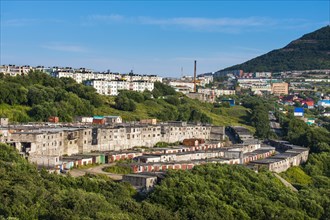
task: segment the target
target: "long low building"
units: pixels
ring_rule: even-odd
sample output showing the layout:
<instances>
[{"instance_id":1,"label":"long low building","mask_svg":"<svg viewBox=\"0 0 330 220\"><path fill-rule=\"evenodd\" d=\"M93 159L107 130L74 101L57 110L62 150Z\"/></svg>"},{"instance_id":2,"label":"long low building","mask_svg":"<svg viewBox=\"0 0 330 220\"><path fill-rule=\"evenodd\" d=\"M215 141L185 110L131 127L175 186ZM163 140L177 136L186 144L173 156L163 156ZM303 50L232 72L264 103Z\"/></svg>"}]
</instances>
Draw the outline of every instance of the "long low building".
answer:
<instances>
[{"instance_id":1,"label":"long low building","mask_svg":"<svg viewBox=\"0 0 330 220\"><path fill-rule=\"evenodd\" d=\"M203 160L199 160L185 161L177 162L157 163L134 163L130 165L134 173L149 172L155 172L171 170L189 170L193 168L193 167L197 165L201 165L210 163L231 164L240 164L240 159L238 158L211 158L213 159Z\"/></svg>"},{"instance_id":2,"label":"long low building","mask_svg":"<svg viewBox=\"0 0 330 220\"><path fill-rule=\"evenodd\" d=\"M309 150L308 148L305 148L297 146L291 145L291 149L288 150L283 153L277 154L265 159L262 159L250 162L250 164L255 166L258 169L262 167L266 167L268 170L279 173L282 172L286 171L288 169L293 166L298 166L306 162L308 158Z\"/></svg>"},{"instance_id":3,"label":"long low building","mask_svg":"<svg viewBox=\"0 0 330 220\"><path fill-rule=\"evenodd\" d=\"M27 125L13 126L11 125L0 127L0 141L7 143L15 147L24 156L31 159L38 164L45 164L47 160L55 161L50 164L58 163L58 157L65 155L80 154L85 153L96 152L117 151L129 149L138 146L152 147L159 142L165 142L169 143L180 142L188 138L193 138L209 140L223 139L224 129L222 126L223 133L219 133L219 126L188 124L184 122L175 122L152 125L132 124L121 124L113 126L102 126L92 125L88 126L66 125L61 125L57 124L53 125ZM215 128L216 133L212 132Z\"/></svg>"}]
</instances>

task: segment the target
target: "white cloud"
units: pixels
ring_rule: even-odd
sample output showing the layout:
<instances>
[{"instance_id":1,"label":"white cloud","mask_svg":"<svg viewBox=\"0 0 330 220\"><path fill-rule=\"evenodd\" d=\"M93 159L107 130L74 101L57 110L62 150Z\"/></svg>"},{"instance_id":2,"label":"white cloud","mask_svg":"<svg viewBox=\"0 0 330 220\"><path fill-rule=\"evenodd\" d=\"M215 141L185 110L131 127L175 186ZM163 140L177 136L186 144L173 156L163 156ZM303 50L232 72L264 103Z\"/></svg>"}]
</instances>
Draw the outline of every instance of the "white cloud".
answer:
<instances>
[{"instance_id":1,"label":"white cloud","mask_svg":"<svg viewBox=\"0 0 330 220\"><path fill-rule=\"evenodd\" d=\"M23 18L18 18L14 19L2 19L1 22L1 26L8 27L18 27L35 25L48 24L65 23L65 21L60 19L46 19L40 20L42 19L37 19L31 18L33 19Z\"/></svg>"},{"instance_id":2,"label":"white cloud","mask_svg":"<svg viewBox=\"0 0 330 220\"><path fill-rule=\"evenodd\" d=\"M116 14L112 14L108 15L104 14L94 14L83 18L82 25L111 24L124 24L151 25L163 27L179 27L194 30L212 31L230 33L238 33L244 31L249 31L255 29L261 30L270 29L279 29L283 30L288 29L297 29L306 28L306 26L318 26L326 24L326 22L317 22L299 18L286 18L276 19L268 17L256 17L256 16L236 18L232 17L218 17L214 18L204 17L176 17L162 18L143 16L127 16Z\"/></svg>"},{"instance_id":3,"label":"white cloud","mask_svg":"<svg viewBox=\"0 0 330 220\"><path fill-rule=\"evenodd\" d=\"M98 21L123 21L125 17L121 15L116 14L112 14L110 15L89 15L87 18L87 20Z\"/></svg>"},{"instance_id":4,"label":"white cloud","mask_svg":"<svg viewBox=\"0 0 330 220\"><path fill-rule=\"evenodd\" d=\"M194 27L217 26L259 26L268 24L272 21L268 20L270 19L253 17L243 18L213 18L191 17L180 17L164 19L159 19L148 17L138 17L138 19L139 23L143 24L158 25L177 25Z\"/></svg>"},{"instance_id":5,"label":"white cloud","mask_svg":"<svg viewBox=\"0 0 330 220\"><path fill-rule=\"evenodd\" d=\"M83 47L78 45L74 45L58 43L50 43L42 45L41 46L41 47L46 49L58 51L71 52L86 52L86 48Z\"/></svg>"},{"instance_id":6,"label":"white cloud","mask_svg":"<svg viewBox=\"0 0 330 220\"><path fill-rule=\"evenodd\" d=\"M240 27L245 26L247 27L268 25L274 23L271 19L259 17L234 18L216 18L194 17L184 17L162 18L158 18L141 16L133 17L126 17L121 15L115 14L108 15L90 15L85 18L84 24L88 24L107 23L105 24L122 22L123 23L133 23L143 25L151 25L172 26L174 25L179 26L192 27L196 28L205 27Z\"/></svg>"},{"instance_id":7,"label":"white cloud","mask_svg":"<svg viewBox=\"0 0 330 220\"><path fill-rule=\"evenodd\" d=\"M8 26L11 27L15 26L15 27L31 25L39 23L40 22L36 19L7 19L9 20L5 20L1 21L1 25L8 27Z\"/></svg>"},{"instance_id":8,"label":"white cloud","mask_svg":"<svg viewBox=\"0 0 330 220\"><path fill-rule=\"evenodd\" d=\"M124 16L116 14L105 15L101 15L97 14L95 15L88 15L84 20L82 23L82 25L94 25L99 23L104 24L109 24L119 22L126 22L127 18L124 17Z\"/></svg>"}]
</instances>

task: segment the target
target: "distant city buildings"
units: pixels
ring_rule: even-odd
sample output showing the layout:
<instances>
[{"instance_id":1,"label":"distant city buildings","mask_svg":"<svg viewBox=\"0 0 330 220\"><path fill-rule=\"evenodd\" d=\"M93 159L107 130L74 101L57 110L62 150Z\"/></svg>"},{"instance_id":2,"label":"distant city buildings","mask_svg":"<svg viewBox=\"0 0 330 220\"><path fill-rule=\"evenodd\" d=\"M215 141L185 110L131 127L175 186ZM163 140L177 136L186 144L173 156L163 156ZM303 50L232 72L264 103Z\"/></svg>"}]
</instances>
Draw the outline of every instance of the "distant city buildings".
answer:
<instances>
[{"instance_id":1,"label":"distant city buildings","mask_svg":"<svg viewBox=\"0 0 330 220\"><path fill-rule=\"evenodd\" d=\"M7 65L4 65L0 66L0 73L11 76L24 75L28 74L29 71L32 70L32 67L26 65L26 66Z\"/></svg>"},{"instance_id":2,"label":"distant city buildings","mask_svg":"<svg viewBox=\"0 0 330 220\"><path fill-rule=\"evenodd\" d=\"M74 79L78 83L83 83L96 89L97 93L104 95L114 96L118 95L120 90L128 90L142 92L146 90L151 91L154 89L154 82L162 82L162 77L154 75L140 75L131 73L127 74L113 73L109 71L105 72L95 72L91 69L81 68L77 69L70 67L48 67L46 68L42 66L33 67L29 66L2 65L0 68L0 73L7 75L13 76L22 75L27 75L29 71L38 70L49 74L54 77L59 78L66 77Z\"/></svg>"},{"instance_id":3,"label":"distant city buildings","mask_svg":"<svg viewBox=\"0 0 330 220\"><path fill-rule=\"evenodd\" d=\"M151 91L154 89L154 82L162 82L162 77L154 75L140 75L131 73L129 74L123 74L107 72L99 73L100 72L95 72L81 68L76 70L69 68L63 69L58 69L52 72L52 76L59 78L64 77L68 77L72 78L79 83L83 83L88 86L91 86L96 89L97 93L104 95L114 96L118 95L120 90L129 90L133 91L142 92L146 90Z\"/></svg>"},{"instance_id":4,"label":"distant city buildings","mask_svg":"<svg viewBox=\"0 0 330 220\"><path fill-rule=\"evenodd\" d=\"M184 94L186 94L194 91L195 84L194 79L192 76L185 76L178 79L169 79L167 80L167 84L175 89L175 91L180 92L181 92ZM196 85L200 87L203 87L213 82L213 76L207 76L201 75L203 76L198 76L196 79Z\"/></svg>"}]
</instances>

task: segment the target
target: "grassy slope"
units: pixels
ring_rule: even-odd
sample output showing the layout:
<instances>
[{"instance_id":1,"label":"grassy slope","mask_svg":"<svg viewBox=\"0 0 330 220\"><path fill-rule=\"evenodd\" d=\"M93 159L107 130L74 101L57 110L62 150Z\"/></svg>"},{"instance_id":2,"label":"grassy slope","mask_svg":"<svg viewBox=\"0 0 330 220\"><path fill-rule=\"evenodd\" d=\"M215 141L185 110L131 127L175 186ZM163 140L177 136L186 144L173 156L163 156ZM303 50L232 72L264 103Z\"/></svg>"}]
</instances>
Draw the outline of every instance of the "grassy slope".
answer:
<instances>
[{"instance_id":1,"label":"grassy slope","mask_svg":"<svg viewBox=\"0 0 330 220\"><path fill-rule=\"evenodd\" d=\"M155 118L154 116L156 113L166 109L169 104L162 100L148 100L141 103L137 103L137 109L132 112L118 110L110 106L114 104L114 97L109 97L103 96L105 104L100 107L95 109L94 114L97 115L120 115L126 121L131 121L149 118ZM243 125L249 129L252 131L255 131L253 127L245 125L246 118L248 113L248 109L241 106L236 106L228 108L222 107L220 108L221 114L217 114L211 111L214 105L206 103L201 103L199 100L188 99L186 104L204 113L211 118L214 125L226 126L227 125ZM20 105L16 105L12 106L7 104L0 104L0 114L4 116L9 117L10 121L19 121L18 118L23 118L26 122L31 120L27 113L31 108L31 107Z\"/></svg>"},{"instance_id":2,"label":"grassy slope","mask_svg":"<svg viewBox=\"0 0 330 220\"><path fill-rule=\"evenodd\" d=\"M27 113L31 108L31 107L20 105L16 105L0 104L0 116L3 116L8 117L10 121L21 121L18 119L26 119L22 121L29 121L30 119Z\"/></svg>"},{"instance_id":3,"label":"grassy slope","mask_svg":"<svg viewBox=\"0 0 330 220\"><path fill-rule=\"evenodd\" d=\"M221 107L221 114L218 114L211 112L212 108L212 104L202 103L198 100L188 99L187 105L192 106L205 114L212 119L214 125L226 126L227 125L243 125L252 131L254 131L254 127L245 125L246 118L248 114L248 109L242 106L236 106L228 108ZM166 109L167 103L158 100L158 102L155 100L148 100L143 103L137 103L137 109L132 112L122 111L109 107L111 102L113 104L113 98L108 98L107 106L103 106L95 110L96 115L120 115L123 119L128 121L133 120L137 120L149 118L154 118L155 113L159 112L164 109Z\"/></svg>"}]
</instances>

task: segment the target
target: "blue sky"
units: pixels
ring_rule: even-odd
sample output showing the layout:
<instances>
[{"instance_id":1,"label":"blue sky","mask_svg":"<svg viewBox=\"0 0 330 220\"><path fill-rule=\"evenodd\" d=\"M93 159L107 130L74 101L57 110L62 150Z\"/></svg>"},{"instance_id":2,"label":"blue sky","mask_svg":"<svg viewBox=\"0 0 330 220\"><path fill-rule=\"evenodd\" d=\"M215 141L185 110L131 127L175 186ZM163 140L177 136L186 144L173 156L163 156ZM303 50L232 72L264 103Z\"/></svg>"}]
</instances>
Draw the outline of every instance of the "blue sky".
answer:
<instances>
[{"instance_id":1,"label":"blue sky","mask_svg":"<svg viewBox=\"0 0 330 220\"><path fill-rule=\"evenodd\" d=\"M329 24L330 9L329 1L104 1L13 1L1 0L1 55L0 64L59 66L84 67L99 71L104 71L109 69L114 72L128 73L132 68L135 73L180 77L182 67L184 75L193 75L193 62L197 59L197 73L211 72L240 63L275 49L283 47L293 40Z\"/></svg>"}]
</instances>

